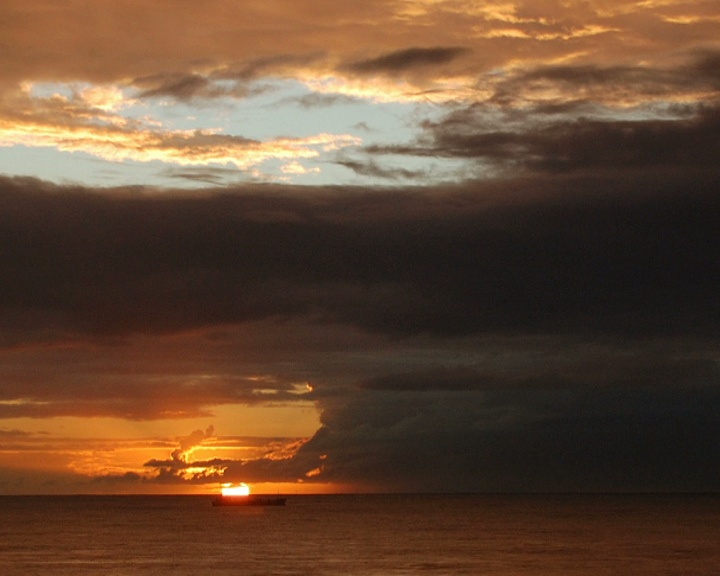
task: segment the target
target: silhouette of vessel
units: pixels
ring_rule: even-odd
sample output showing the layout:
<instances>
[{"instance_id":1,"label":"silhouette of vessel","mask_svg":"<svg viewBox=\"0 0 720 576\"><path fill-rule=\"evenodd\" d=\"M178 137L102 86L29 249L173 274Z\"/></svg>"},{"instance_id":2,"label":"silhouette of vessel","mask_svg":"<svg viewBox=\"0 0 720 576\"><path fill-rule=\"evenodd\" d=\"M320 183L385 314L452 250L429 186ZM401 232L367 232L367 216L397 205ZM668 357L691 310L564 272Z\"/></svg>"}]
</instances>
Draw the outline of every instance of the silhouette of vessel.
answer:
<instances>
[{"instance_id":1,"label":"silhouette of vessel","mask_svg":"<svg viewBox=\"0 0 720 576\"><path fill-rule=\"evenodd\" d=\"M219 495L214 498L212 502L212 506L284 506L287 498L277 497L254 495Z\"/></svg>"}]
</instances>

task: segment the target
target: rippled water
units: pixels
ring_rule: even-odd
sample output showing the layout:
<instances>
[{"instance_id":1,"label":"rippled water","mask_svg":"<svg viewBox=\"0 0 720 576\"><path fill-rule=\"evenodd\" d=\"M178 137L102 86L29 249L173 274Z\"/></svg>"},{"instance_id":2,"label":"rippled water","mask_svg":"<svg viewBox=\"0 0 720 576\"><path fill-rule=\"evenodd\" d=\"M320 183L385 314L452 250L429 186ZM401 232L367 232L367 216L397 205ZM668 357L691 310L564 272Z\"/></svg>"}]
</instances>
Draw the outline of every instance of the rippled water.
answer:
<instances>
[{"instance_id":1,"label":"rippled water","mask_svg":"<svg viewBox=\"0 0 720 576\"><path fill-rule=\"evenodd\" d=\"M28 575L199 575L405 575L428 574L467 575L597 575L720 574L720 496L457 496L345 495L341 496L290 496L285 508L213 508L209 497L160 497L154 496L0 497L0 575Z\"/></svg>"}]
</instances>

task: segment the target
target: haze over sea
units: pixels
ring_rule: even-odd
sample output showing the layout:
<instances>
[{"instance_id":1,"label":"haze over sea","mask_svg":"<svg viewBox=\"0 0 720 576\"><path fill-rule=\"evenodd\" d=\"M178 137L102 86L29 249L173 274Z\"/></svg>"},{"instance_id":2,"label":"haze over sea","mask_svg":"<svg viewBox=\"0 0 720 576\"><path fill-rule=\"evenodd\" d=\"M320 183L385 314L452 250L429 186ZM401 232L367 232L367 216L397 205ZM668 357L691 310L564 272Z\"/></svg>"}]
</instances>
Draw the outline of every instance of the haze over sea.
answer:
<instances>
[{"instance_id":1,"label":"haze over sea","mask_svg":"<svg viewBox=\"0 0 720 576\"><path fill-rule=\"evenodd\" d=\"M265 575L401 575L432 574L455 575L716 574L720 563L720 495L330 495L322 496L290 496L284 508L214 508L208 496L0 496L0 575L58 575Z\"/></svg>"}]
</instances>

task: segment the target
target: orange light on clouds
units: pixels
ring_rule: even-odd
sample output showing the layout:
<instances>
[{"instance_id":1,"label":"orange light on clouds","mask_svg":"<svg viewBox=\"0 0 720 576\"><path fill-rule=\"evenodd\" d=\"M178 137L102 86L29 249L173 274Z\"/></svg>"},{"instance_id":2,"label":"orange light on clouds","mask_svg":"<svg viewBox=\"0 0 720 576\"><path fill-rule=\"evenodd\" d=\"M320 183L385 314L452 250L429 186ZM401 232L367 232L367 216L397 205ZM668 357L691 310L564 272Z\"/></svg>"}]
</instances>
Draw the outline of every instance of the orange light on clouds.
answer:
<instances>
[{"instance_id":1,"label":"orange light on clouds","mask_svg":"<svg viewBox=\"0 0 720 576\"><path fill-rule=\"evenodd\" d=\"M34 98L27 92L16 106L25 112L6 117L0 109L0 148L21 144L30 147L50 147L69 152L83 152L105 160L116 161L131 160L141 162L161 161L185 166L192 165L229 164L239 169L247 169L269 160L278 159L290 162L291 170L301 168L297 160L319 157L322 151L328 152L362 144L360 138L349 134L333 134L325 132L305 137L281 137L263 142L226 134L215 128L181 130L157 127L157 122L144 118L131 123L114 111L122 106L122 93L119 88L90 86L84 92L86 106L77 111L77 104L64 97ZM38 114L34 111L39 105L45 113Z\"/></svg>"}]
</instances>

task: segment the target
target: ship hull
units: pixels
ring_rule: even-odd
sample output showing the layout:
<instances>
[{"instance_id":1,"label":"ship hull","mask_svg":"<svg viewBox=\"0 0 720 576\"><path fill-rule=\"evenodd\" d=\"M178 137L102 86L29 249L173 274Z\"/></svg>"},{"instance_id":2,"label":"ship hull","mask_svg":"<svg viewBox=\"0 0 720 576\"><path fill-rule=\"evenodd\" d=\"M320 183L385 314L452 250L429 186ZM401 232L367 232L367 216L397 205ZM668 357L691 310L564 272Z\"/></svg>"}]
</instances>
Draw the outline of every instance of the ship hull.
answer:
<instances>
[{"instance_id":1,"label":"ship hull","mask_svg":"<svg viewBox=\"0 0 720 576\"><path fill-rule=\"evenodd\" d=\"M213 499L212 504L214 506L285 506L286 499L281 497L249 496L218 496Z\"/></svg>"}]
</instances>

